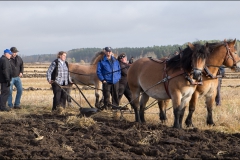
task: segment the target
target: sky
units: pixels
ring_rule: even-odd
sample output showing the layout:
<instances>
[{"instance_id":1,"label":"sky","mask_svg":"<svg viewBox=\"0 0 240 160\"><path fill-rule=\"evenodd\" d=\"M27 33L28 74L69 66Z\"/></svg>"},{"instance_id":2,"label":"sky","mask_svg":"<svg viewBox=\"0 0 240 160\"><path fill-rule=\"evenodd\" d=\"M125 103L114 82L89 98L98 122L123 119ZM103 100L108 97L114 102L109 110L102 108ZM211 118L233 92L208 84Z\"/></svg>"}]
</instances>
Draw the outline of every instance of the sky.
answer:
<instances>
[{"instance_id":1,"label":"sky","mask_svg":"<svg viewBox=\"0 0 240 160\"><path fill-rule=\"evenodd\" d=\"M176 44L181 45L187 42L193 42L199 40L209 40L240 39L240 1L0 1L0 48L2 51L13 46L17 47L20 55L28 55L55 54L60 51L68 51L72 49L83 48L103 48L107 46L114 48L133 47L146 47L172 45Z\"/></svg>"}]
</instances>

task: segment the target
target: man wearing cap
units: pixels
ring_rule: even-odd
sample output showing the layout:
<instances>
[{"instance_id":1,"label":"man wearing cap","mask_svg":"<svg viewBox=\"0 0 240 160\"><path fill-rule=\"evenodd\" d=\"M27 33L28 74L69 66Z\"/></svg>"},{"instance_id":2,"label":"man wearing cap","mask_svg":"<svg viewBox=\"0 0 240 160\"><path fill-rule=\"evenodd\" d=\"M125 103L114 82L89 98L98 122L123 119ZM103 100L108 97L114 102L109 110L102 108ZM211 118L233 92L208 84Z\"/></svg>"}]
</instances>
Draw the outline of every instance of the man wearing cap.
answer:
<instances>
[{"instance_id":1,"label":"man wearing cap","mask_svg":"<svg viewBox=\"0 0 240 160\"><path fill-rule=\"evenodd\" d=\"M119 86L119 81L121 77L121 72L119 63L117 59L113 56L112 52L111 47L105 47L104 52L105 50L105 54L102 60L98 62L97 69L96 73L100 81L102 81L103 85L102 84L103 89L104 105L102 109L108 109L108 107L111 107L110 98L110 93L112 96L112 107L113 109L117 109L119 104L118 94Z\"/></svg>"},{"instance_id":2,"label":"man wearing cap","mask_svg":"<svg viewBox=\"0 0 240 160\"><path fill-rule=\"evenodd\" d=\"M17 109L21 109L20 102L22 94L23 88L22 90L22 85L21 78L23 74L24 67L23 65L23 61L21 57L16 54L19 52L16 47L11 47L10 49L12 53L12 55L10 61L12 68L12 78L10 88L10 93L8 99L8 106L11 108ZM17 91L14 103L14 106L12 100L12 96L13 84L16 87Z\"/></svg>"},{"instance_id":3,"label":"man wearing cap","mask_svg":"<svg viewBox=\"0 0 240 160\"><path fill-rule=\"evenodd\" d=\"M9 111L10 109L10 108L6 106L7 101L10 91L10 84L12 76L12 70L11 66L10 61L9 61L12 54L12 53L9 49L5 49L4 51L4 55L0 58L0 78L1 88L0 105L0 110L3 111Z\"/></svg>"},{"instance_id":4,"label":"man wearing cap","mask_svg":"<svg viewBox=\"0 0 240 160\"><path fill-rule=\"evenodd\" d=\"M127 98L130 103L132 108L133 108L132 97L132 95L129 87L127 81L127 75L128 69L130 66L131 65L127 63L127 57L125 53L121 53L118 57L118 60L120 64L121 72L121 78L119 82L119 103L121 99L124 94L126 98Z\"/></svg>"}]
</instances>

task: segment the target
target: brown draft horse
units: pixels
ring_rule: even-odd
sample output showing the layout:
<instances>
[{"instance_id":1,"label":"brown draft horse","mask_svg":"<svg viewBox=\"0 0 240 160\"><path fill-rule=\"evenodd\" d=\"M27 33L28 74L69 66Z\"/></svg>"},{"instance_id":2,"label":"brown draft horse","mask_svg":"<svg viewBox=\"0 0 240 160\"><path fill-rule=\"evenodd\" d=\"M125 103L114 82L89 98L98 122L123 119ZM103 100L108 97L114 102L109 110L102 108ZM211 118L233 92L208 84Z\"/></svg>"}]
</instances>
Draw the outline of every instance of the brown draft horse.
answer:
<instances>
[{"instance_id":1,"label":"brown draft horse","mask_svg":"<svg viewBox=\"0 0 240 160\"><path fill-rule=\"evenodd\" d=\"M70 75L75 83L81 85L94 85L95 91L95 96L96 98L95 103L95 107L100 107L100 98L102 87L102 83L98 78L96 72L97 67L97 63L102 59L105 54L102 50L101 52L96 53L92 60L91 61L90 65L83 65L79 64L69 63L69 69ZM68 98L68 103L71 103L69 99ZM69 92L70 94L70 89Z\"/></svg>"},{"instance_id":2,"label":"brown draft horse","mask_svg":"<svg viewBox=\"0 0 240 160\"><path fill-rule=\"evenodd\" d=\"M197 104L197 101L199 97L205 96L205 102L208 113L207 116L207 125L214 125L213 119L212 116L212 110L215 100L218 82L217 77L218 70L221 65L224 65L229 68L236 71L239 68L240 64L239 65L240 58L237 54L237 53L234 46L235 46L236 39L234 40L229 40L227 41L225 40L221 42L215 43L208 43L210 53L207 59L206 60L206 65L203 72L203 85L198 85L194 93L193 94L189 104L189 113L186 119L185 123L188 127L193 126L192 120L192 116L194 111ZM166 107L170 101L166 101L159 101L160 115L160 119L163 123L166 119ZM184 111L185 109L186 105L183 109Z\"/></svg>"},{"instance_id":3,"label":"brown draft horse","mask_svg":"<svg viewBox=\"0 0 240 160\"><path fill-rule=\"evenodd\" d=\"M202 70L205 65L205 60L207 56L208 52L208 47L198 44L194 44L189 43L187 48L184 49L180 54L175 56L168 60L164 59L160 62L155 62L158 60L152 60L149 58L143 58L139 59L132 64L128 71L128 83L132 93L133 99L133 106L135 113L135 122L145 122L144 113L144 109L150 96L151 97L158 100L163 100L171 98L173 103L174 113L175 118L173 127L178 128L182 127L179 122L182 117L182 113L181 110L190 99L196 88L195 81L191 77L190 73L192 73L194 78L201 81L201 74ZM141 95L141 99L139 103L139 101Z\"/></svg>"}]
</instances>

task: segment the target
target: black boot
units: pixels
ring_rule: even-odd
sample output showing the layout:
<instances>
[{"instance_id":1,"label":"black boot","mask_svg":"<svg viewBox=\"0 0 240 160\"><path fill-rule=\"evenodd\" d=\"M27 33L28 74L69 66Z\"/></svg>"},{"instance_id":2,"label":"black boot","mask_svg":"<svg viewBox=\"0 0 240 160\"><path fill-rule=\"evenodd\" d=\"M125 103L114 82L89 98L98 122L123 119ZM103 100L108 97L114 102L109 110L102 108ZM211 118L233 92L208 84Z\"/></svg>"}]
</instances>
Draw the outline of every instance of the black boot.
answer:
<instances>
[{"instance_id":1,"label":"black boot","mask_svg":"<svg viewBox=\"0 0 240 160\"><path fill-rule=\"evenodd\" d=\"M4 111L9 112L11 109L8 107L1 107L1 111Z\"/></svg>"}]
</instances>

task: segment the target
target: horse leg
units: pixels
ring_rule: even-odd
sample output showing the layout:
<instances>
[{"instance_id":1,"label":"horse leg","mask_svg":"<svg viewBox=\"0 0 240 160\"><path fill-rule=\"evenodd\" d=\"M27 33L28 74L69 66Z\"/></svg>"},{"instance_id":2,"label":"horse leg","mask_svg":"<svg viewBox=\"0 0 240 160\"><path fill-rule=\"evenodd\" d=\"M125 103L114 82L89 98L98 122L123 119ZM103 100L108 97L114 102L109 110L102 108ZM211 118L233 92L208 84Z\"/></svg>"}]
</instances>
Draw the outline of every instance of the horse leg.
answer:
<instances>
[{"instance_id":1,"label":"horse leg","mask_svg":"<svg viewBox=\"0 0 240 160\"><path fill-rule=\"evenodd\" d=\"M165 123L167 119L166 112L166 108L168 105L170 101L170 99L166 99L168 100L158 100L158 104L160 112L159 114L160 120L162 123Z\"/></svg>"},{"instance_id":2,"label":"horse leg","mask_svg":"<svg viewBox=\"0 0 240 160\"><path fill-rule=\"evenodd\" d=\"M197 104L198 96L199 96L198 92L195 91L193 94L191 99L189 103L189 112L187 117L185 121L185 123L187 127L191 127L192 126L193 127L194 126L192 122L192 117L194 110L195 112L195 107Z\"/></svg>"},{"instance_id":3,"label":"horse leg","mask_svg":"<svg viewBox=\"0 0 240 160\"><path fill-rule=\"evenodd\" d=\"M139 111L139 107L137 106L139 106L139 102L134 102L133 105L135 116L135 122L137 122L141 123Z\"/></svg>"},{"instance_id":4,"label":"horse leg","mask_svg":"<svg viewBox=\"0 0 240 160\"><path fill-rule=\"evenodd\" d=\"M206 98L206 105L208 113L207 116L207 125L213 125L214 127L215 123L213 122L212 111L213 104L215 100L213 97L217 96L215 95L217 94L214 94L215 96L211 95L213 96L207 97Z\"/></svg>"},{"instance_id":5,"label":"horse leg","mask_svg":"<svg viewBox=\"0 0 240 160\"><path fill-rule=\"evenodd\" d=\"M174 116L174 123L173 128L181 128L180 121L179 121L181 113L181 107L180 103L181 105L181 99L182 99L176 92L176 95L172 95L173 112Z\"/></svg>"},{"instance_id":6,"label":"horse leg","mask_svg":"<svg viewBox=\"0 0 240 160\"><path fill-rule=\"evenodd\" d=\"M136 92L130 91L132 92L133 104L132 102L133 106L133 107L135 115L135 122L137 122L141 123L139 111L139 105L140 107L139 103L139 99L140 91L134 91Z\"/></svg>"},{"instance_id":7,"label":"horse leg","mask_svg":"<svg viewBox=\"0 0 240 160\"><path fill-rule=\"evenodd\" d=\"M71 104L72 101L70 97L68 95L72 94L71 93L72 87L72 83L71 85L70 83L69 88L66 89L67 94L68 92L67 99L68 106L72 106L72 102Z\"/></svg>"},{"instance_id":8,"label":"horse leg","mask_svg":"<svg viewBox=\"0 0 240 160\"><path fill-rule=\"evenodd\" d=\"M103 95L101 100L98 99L100 99L100 95L102 92L101 87L102 89L102 85L101 82L97 83L96 81L95 84L95 98L96 96L95 103L95 107L97 108L101 108L101 103L103 103Z\"/></svg>"},{"instance_id":9,"label":"horse leg","mask_svg":"<svg viewBox=\"0 0 240 160\"><path fill-rule=\"evenodd\" d=\"M148 102L149 98L149 96L145 93L144 93L141 98L140 103L140 111L139 115L140 113L140 118L141 122L143 122L144 124L145 120L144 114L146 103Z\"/></svg>"},{"instance_id":10,"label":"horse leg","mask_svg":"<svg viewBox=\"0 0 240 160\"><path fill-rule=\"evenodd\" d=\"M95 103L95 107L98 108L100 107L99 98L100 97L97 91L96 90L98 89L95 89L95 98L96 96Z\"/></svg>"},{"instance_id":11,"label":"horse leg","mask_svg":"<svg viewBox=\"0 0 240 160\"><path fill-rule=\"evenodd\" d=\"M186 107L185 106L181 109L180 114L179 121L180 127L181 129L182 127L182 123L185 111Z\"/></svg>"},{"instance_id":12,"label":"horse leg","mask_svg":"<svg viewBox=\"0 0 240 160\"><path fill-rule=\"evenodd\" d=\"M174 123L173 128L181 128L181 126L179 122L181 111L179 106L173 109L174 117Z\"/></svg>"}]
</instances>

